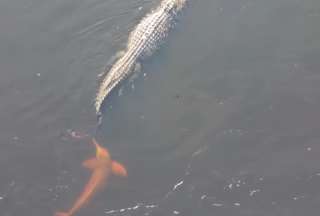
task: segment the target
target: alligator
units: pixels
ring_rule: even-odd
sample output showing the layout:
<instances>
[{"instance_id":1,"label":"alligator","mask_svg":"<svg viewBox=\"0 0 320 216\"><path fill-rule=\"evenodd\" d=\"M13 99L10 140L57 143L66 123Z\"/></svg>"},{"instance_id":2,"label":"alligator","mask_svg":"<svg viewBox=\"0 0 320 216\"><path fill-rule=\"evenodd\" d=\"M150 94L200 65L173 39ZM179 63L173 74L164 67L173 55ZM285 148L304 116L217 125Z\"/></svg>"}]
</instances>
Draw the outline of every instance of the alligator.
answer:
<instances>
[{"instance_id":1,"label":"alligator","mask_svg":"<svg viewBox=\"0 0 320 216\"><path fill-rule=\"evenodd\" d=\"M159 5L151 12L145 16L129 35L126 50L122 53L124 53L112 66L109 71L106 71L96 95L95 104L96 113L100 118L102 114L102 106L108 96L114 88L133 73L136 66L144 59L152 55L160 46L165 40L169 32L173 27L177 16L184 7L187 0L162 0Z\"/></svg>"}]
</instances>

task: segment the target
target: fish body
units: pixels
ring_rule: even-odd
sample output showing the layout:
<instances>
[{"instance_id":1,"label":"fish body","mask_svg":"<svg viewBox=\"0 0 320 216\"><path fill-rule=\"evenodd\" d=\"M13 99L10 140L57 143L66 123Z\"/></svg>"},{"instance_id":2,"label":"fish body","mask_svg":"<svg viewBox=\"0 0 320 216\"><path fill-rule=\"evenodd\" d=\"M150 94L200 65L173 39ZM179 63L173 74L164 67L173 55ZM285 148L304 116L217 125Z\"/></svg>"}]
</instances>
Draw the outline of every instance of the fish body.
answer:
<instances>
[{"instance_id":1,"label":"fish body","mask_svg":"<svg viewBox=\"0 0 320 216\"><path fill-rule=\"evenodd\" d=\"M107 149L102 147L97 143L95 139L92 139L92 143L95 145L96 151L96 155L94 158L87 160L83 162L83 166L87 168L92 170L92 174L82 193L68 212L59 212L55 213L55 216L72 216L90 200L95 193L105 185L110 174L113 174L121 176L127 176L127 172L123 165L117 162L112 160L109 153Z\"/></svg>"},{"instance_id":2,"label":"fish body","mask_svg":"<svg viewBox=\"0 0 320 216\"><path fill-rule=\"evenodd\" d=\"M177 14L181 11L187 0L162 0L159 6L145 17L140 22L130 34L128 39L126 51L124 52L123 56L118 59L104 77L99 87L95 100L95 108L98 115L102 113L101 107L107 97L116 86L133 72L136 65L140 60L152 55L160 46L166 38L170 29L174 26Z\"/></svg>"}]
</instances>

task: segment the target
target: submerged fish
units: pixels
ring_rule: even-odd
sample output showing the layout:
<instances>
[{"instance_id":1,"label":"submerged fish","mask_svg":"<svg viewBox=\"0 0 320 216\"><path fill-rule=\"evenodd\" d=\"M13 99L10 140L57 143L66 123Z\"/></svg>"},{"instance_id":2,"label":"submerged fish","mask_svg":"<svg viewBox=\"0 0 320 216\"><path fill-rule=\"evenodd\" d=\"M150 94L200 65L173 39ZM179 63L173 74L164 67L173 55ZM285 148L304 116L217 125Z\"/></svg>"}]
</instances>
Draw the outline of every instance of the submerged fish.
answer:
<instances>
[{"instance_id":1,"label":"submerged fish","mask_svg":"<svg viewBox=\"0 0 320 216\"><path fill-rule=\"evenodd\" d=\"M90 179L84 189L82 193L68 212L59 212L55 213L55 216L71 216L73 215L88 202L97 191L99 189L106 184L106 182L111 173L120 176L127 177L127 172L124 166L117 162L112 160L109 153L107 149L99 145L95 139L92 139L92 143L95 145L96 151L96 156L83 162L83 166L87 168L92 170L92 174Z\"/></svg>"},{"instance_id":2,"label":"submerged fish","mask_svg":"<svg viewBox=\"0 0 320 216\"><path fill-rule=\"evenodd\" d=\"M107 97L116 86L133 72L135 67L139 64L140 60L152 54L164 41L167 36L169 31L174 25L176 16L183 8L187 0L162 0L159 6L145 17L141 21L130 34L127 44L127 47L124 53L113 65L103 78L98 90L95 101L95 106L96 112L100 117L102 113L101 107Z\"/></svg>"}]
</instances>

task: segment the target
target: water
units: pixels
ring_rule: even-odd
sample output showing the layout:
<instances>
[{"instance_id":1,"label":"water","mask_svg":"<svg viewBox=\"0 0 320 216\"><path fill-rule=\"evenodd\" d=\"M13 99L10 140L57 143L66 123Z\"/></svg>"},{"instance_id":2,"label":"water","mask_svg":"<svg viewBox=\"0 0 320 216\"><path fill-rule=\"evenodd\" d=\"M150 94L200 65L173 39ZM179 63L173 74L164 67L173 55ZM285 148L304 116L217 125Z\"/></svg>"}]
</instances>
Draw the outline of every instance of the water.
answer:
<instances>
[{"instance_id":1,"label":"water","mask_svg":"<svg viewBox=\"0 0 320 216\"><path fill-rule=\"evenodd\" d=\"M246 215L318 215L320 199L320 139L319 135L320 83L320 3L316 0L255 0L206 0L191 0L176 29L170 36L165 46L143 65L142 73L132 83L125 82L121 96L113 95L110 99L102 126L98 131L96 139L111 151L112 157L126 165L130 176L126 179L112 178L105 189L76 215ZM74 140L68 134L68 130L92 131L96 122L93 105L93 101L97 85L97 75L102 71L109 59L125 46L127 35L145 13L159 1L125 0L62 1L36 0L1 0L0 5L0 144L0 213L4 216L24 215L29 216L52 215L56 211L70 208L91 174L81 167L81 162L95 154L87 140Z\"/></svg>"}]
</instances>

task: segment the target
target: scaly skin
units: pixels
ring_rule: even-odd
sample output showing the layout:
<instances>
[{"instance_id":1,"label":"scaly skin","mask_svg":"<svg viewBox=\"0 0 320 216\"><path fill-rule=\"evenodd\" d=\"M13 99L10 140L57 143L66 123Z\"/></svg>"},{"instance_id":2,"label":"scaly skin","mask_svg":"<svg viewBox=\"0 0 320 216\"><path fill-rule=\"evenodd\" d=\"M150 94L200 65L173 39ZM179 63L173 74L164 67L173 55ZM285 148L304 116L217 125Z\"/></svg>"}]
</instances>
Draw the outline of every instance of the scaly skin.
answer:
<instances>
[{"instance_id":1,"label":"scaly skin","mask_svg":"<svg viewBox=\"0 0 320 216\"><path fill-rule=\"evenodd\" d=\"M186 0L163 0L158 7L144 18L141 21L130 34L127 45L127 48L124 55L119 59L115 63L103 79L96 94L95 105L96 113L100 116L102 112L101 107L104 102L113 89L122 81L130 75L131 75L136 64L139 60L150 56L164 41L169 31L174 25L174 21L177 15L185 5Z\"/></svg>"}]
</instances>

